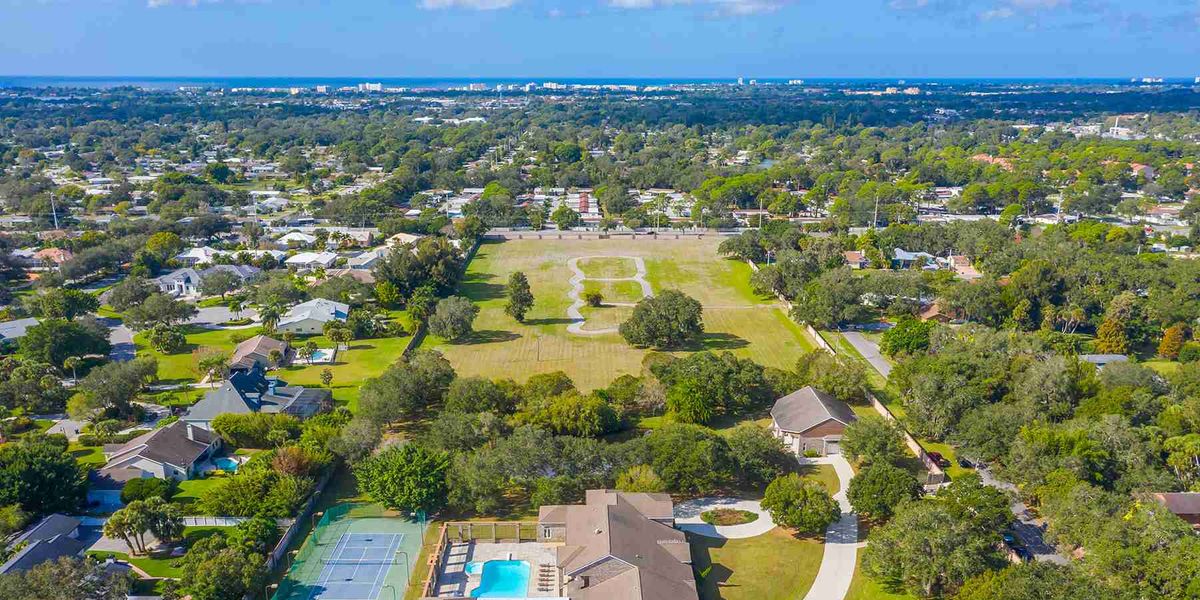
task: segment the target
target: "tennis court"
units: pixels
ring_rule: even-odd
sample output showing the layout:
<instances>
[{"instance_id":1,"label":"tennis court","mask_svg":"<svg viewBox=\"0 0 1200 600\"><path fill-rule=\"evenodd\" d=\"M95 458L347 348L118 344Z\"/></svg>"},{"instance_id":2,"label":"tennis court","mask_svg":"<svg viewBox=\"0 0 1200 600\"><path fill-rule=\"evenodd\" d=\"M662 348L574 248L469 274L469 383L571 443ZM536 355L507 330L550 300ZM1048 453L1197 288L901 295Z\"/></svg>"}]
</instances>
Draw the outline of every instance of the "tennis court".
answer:
<instances>
[{"instance_id":1,"label":"tennis court","mask_svg":"<svg viewBox=\"0 0 1200 600\"><path fill-rule=\"evenodd\" d=\"M350 504L333 507L327 511L304 544L273 597L274 600L390 600L403 597L413 565L420 549L424 524L406 518L386 516L379 506Z\"/></svg>"}]
</instances>

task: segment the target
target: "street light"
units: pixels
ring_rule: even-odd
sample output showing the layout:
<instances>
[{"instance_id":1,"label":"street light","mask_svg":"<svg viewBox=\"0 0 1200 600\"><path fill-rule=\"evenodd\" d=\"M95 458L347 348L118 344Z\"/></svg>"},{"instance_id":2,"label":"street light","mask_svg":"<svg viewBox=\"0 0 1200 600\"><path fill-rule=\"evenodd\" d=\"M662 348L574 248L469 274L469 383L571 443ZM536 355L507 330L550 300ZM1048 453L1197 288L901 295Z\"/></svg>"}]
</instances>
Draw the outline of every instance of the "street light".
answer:
<instances>
[{"instance_id":1,"label":"street light","mask_svg":"<svg viewBox=\"0 0 1200 600\"><path fill-rule=\"evenodd\" d=\"M392 593L392 600L396 600L396 588L391 584L386 584L382 587L385 588L390 588Z\"/></svg>"},{"instance_id":2,"label":"street light","mask_svg":"<svg viewBox=\"0 0 1200 600\"><path fill-rule=\"evenodd\" d=\"M268 584L264 589L264 600L269 600L271 597L271 590L279 588L279 584Z\"/></svg>"}]
</instances>

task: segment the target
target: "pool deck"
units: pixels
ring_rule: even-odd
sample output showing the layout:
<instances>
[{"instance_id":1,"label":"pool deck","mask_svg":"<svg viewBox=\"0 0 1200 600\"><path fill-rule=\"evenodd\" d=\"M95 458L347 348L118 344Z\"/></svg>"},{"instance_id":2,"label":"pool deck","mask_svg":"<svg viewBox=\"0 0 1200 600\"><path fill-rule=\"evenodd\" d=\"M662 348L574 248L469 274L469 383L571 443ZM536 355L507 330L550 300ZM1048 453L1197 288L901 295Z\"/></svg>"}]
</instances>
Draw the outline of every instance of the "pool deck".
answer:
<instances>
[{"instance_id":1,"label":"pool deck","mask_svg":"<svg viewBox=\"0 0 1200 600\"><path fill-rule=\"evenodd\" d=\"M485 562L491 560L523 560L531 564L530 585L525 597L534 598L559 598L558 571L556 567L556 544L546 544L533 542L517 543L481 543L467 542L450 544L435 593L439 597L468 598L470 592L480 585L480 575L468 575L464 569L469 562ZM539 585L541 571L552 575L548 583ZM551 567L546 569L543 565Z\"/></svg>"}]
</instances>

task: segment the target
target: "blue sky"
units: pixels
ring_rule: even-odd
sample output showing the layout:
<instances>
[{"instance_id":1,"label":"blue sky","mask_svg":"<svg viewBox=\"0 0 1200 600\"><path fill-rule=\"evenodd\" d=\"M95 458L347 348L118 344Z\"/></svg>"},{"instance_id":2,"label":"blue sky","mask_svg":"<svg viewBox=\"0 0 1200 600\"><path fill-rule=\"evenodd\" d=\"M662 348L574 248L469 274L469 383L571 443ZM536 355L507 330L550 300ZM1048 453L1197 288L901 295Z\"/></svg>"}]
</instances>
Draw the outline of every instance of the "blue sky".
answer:
<instances>
[{"instance_id":1,"label":"blue sky","mask_svg":"<svg viewBox=\"0 0 1200 600\"><path fill-rule=\"evenodd\" d=\"M0 75L167 76L546 77L1065 77L1200 76L1200 0L269 0L0 0Z\"/></svg>"}]
</instances>

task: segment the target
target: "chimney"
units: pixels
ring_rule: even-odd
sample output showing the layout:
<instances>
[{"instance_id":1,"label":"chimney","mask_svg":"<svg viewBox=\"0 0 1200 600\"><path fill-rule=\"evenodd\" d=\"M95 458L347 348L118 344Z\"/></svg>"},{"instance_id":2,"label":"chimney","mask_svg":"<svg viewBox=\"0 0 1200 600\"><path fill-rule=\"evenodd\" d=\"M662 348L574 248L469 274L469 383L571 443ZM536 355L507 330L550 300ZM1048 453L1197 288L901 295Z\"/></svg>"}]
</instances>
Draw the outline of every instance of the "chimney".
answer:
<instances>
[{"instance_id":1,"label":"chimney","mask_svg":"<svg viewBox=\"0 0 1200 600\"><path fill-rule=\"evenodd\" d=\"M188 440L195 441L194 432L194 426L190 423L186 423L186 434Z\"/></svg>"}]
</instances>

